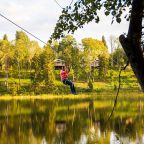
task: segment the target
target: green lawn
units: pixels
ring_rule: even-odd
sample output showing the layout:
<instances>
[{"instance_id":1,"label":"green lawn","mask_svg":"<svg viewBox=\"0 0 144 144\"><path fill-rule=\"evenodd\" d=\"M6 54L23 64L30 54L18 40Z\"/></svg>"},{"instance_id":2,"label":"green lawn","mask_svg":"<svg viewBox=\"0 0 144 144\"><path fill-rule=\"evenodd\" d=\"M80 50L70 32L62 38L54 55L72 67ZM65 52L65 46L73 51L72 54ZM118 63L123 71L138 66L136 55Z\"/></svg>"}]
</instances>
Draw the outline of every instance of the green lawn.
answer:
<instances>
[{"instance_id":1,"label":"green lawn","mask_svg":"<svg viewBox=\"0 0 144 144\"><path fill-rule=\"evenodd\" d=\"M27 95L27 96L31 95L31 96L44 94L59 95L57 96L64 95L68 95L70 92L69 86L64 85L60 80L60 79L55 80L54 83L53 87L49 88L49 86L45 85L44 82L39 83L34 86L31 81L31 80L27 78L23 79L20 79L20 86L19 83L19 79L17 78L8 78L8 89L6 86L6 79L4 78L0 78L0 95ZM119 81L118 76L119 78L119 72L115 70L110 70L104 80L95 80L95 82L93 82L93 90L91 91L88 87L88 86L87 82L84 82L80 81L74 82L75 84L76 89L79 95L80 94L87 94L87 93L91 94L97 92L97 93L110 92L116 92L119 85ZM121 91L139 91L140 89L136 79L132 71L123 71L121 74ZM35 91L34 89L35 86Z\"/></svg>"}]
</instances>

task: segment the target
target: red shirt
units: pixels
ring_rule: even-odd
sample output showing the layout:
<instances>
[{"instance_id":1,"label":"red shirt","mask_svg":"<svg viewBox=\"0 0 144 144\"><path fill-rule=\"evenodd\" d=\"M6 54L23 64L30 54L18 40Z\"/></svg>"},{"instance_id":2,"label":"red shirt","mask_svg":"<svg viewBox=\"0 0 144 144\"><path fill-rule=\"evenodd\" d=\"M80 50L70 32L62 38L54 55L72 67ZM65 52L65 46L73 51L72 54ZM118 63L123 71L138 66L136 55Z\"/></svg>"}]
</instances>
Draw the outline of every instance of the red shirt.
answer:
<instances>
[{"instance_id":1,"label":"red shirt","mask_svg":"<svg viewBox=\"0 0 144 144\"><path fill-rule=\"evenodd\" d=\"M61 69L60 76L62 81L66 79L68 79L68 71L64 70L66 71L62 70Z\"/></svg>"}]
</instances>

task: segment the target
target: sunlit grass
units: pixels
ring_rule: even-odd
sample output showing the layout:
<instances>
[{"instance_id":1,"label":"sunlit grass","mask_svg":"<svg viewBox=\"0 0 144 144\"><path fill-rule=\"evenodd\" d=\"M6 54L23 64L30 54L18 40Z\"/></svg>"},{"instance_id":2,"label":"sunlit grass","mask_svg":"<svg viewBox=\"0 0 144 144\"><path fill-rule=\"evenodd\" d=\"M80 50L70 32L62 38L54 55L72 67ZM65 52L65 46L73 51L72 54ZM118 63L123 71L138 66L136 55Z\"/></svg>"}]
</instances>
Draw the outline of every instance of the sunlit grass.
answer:
<instances>
[{"instance_id":1,"label":"sunlit grass","mask_svg":"<svg viewBox=\"0 0 144 144\"><path fill-rule=\"evenodd\" d=\"M0 96L0 100L4 100L17 99L21 100L36 99L46 99L50 100L57 99L81 99L92 98L92 99L94 98L98 100L101 100L114 99L116 94L116 91L103 91L99 92L93 91L95 92L81 92L76 95L70 94L49 94L33 95L19 95L15 96L9 95ZM129 100L134 99L134 100L139 99L144 99L144 93L143 93L139 91L120 90L119 95L119 99L125 99Z\"/></svg>"},{"instance_id":2,"label":"sunlit grass","mask_svg":"<svg viewBox=\"0 0 144 144\"><path fill-rule=\"evenodd\" d=\"M17 78L7 78L9 79L4 78L0 78L0 82L5 82L6 80L10 83L19 83L19 79ZM21 84L22 83L29 84L31 83L31 80L29 79L20 79Z\"/></svg>"}]
</instances>

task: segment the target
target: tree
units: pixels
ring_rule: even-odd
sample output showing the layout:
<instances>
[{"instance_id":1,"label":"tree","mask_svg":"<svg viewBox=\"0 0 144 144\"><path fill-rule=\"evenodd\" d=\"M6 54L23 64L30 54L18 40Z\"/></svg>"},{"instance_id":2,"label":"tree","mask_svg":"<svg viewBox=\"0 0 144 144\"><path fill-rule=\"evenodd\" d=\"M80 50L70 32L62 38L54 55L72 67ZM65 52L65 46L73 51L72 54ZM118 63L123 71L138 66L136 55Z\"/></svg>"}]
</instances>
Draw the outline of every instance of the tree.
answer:
<instances>
[{"instance_id":1,"label":"tree","mask_svg":"<svg viewBox=\"0 0 144 144\"><path fill-rule=\"evenodd\" d=\"M102 36L102 42L104 43L105 47L109 48L108 47L104 36Z\"/></svg>"},{"instance_id":2,"label":"tree","mask_svg":"<svg viewBox=\"0 0 144 144\"><path fill-rule=\"evenodd\" d=\"M118 48L111 54L113 58L114 67L115 66L119 69L123 66L125 66L123 65L127 63L127 58L123 49L122 48Z\"/></svg>"},{"instance_id":3,"label":"tree","mask_svg":"<svg viewBox=\"0 0 144 144\"><path fill-rule=\"evenodd\" d=\"M59 57L63 59L64 60L66 65L70 67L72 67L72 59L73 61L72 56L72 51L76 46L76 41L74 37L70 35L68 35L64 37L59 44L58 50L59 52Z\"/></svg>"},{"instance_id":4,"label":"tree","mask_svg":"<svg viewBox=\"0 0 144 144\"><path fill-rule=\"evenodd\" d=\"M115 50L122 47L120 43L118 38L113 35L110 35L109 42L110 42L111 54L110 60L112 68L114 65L114 63L113 54Z\"/></svg>"},{"instance_id":5,"label":"tree","mask_svg":"<svg viewBox=\"0 0 144 144\"><path fill-rule=\"evenodd\" d=\"M35 94L36 93L38 92L36 91L38 87L39 83L40 80L41 82L41 76L42 66L41 57L40 57L43 51L41 50L44 50L39 48L34 55L32 59L31 65L33 70L34 70L34 73L31 73L31 77L32 87L31 87Z\"/></svg>"},{"instance_id":6,"label":"tree","mask_svg":"<svg viewBox=\"0 0 144 144\"><path fill-rule=\"evenodd\" d=\"M99 60L99 79L105 80L108 69L109 61L109 55L107 51L104 51L101 55L100 54L98 58Z\"/></svg>"},{"instance_id":7,"label":"tree","mask_svg":"<svg viewBox=\"0 0 144 144\"><path fill-rule=\"evenodd\" d=\"M55 77L54 74L54 62L55 56L54 52L51 48L50 46L46 46L45 45L44 50L42 54L43 60L43 67L44 73L45 77L44 75L45 79L44 77L46 85L51 86L54 84Z\"/></svg>"},{"instance_id":8,"label":"tree","mask_svg":"<svg viewBox=\"0 0 144 144\"><path fill-rule=\"evenodd\" d=\"M48 43L47 45L43 47L45 48L40 49L36 49L38 50L35 54L32 60L32 68L34 69L34 73L32 73L31 78L33 86L32 87L35 93L39 93L43 92L39 90L42 90L38 88L42 88L42 86L46 86L46 90L48 90L48 92L52 92L54 84L55 77L54 72L54 64L55 54L53 50Z\"/></svg>"},{"instance_id":9,"label":"tree","mask_svg":"<svg viewBox=\"0 0 144 144\"><path fill-rule=\"evenodd\" d=\"M11 62L14 55L14 53L12 45L8 40L8 39L7 35L4 35L3 38L4 39L0 41L0 62L2 66L2 69L4 69L6 75L6 79L5 82L8 89L8 83L9 71L10 67L12 64Z\"/></svg>"},{"instance_id":10,"label":"tree","mask_svg":"<svg viewBox=\"0 0 144 144\"><path fill-rule=\"evenodd\" d=\"M106 73L106 68L108 64L107 65L104 61L104 58L107 62L109 57L108 51L103 42L96 39L90 38L86 38L82 39L82 44L84 49L83 54L83 70L86 75L87 75L87 79L88 83L92 83L93 76L92 76L94 71L91 66L91 65L95 60L99 59L100 65L99 75L100 77L104 76L104 73Z\"/></svg>"},{"instance_id":11,"label":"tree","mask_svg":"<svg viewBox=\"0 0 144 144\"><path fill-rule=\"evenodd\" d=\"M129 14L126 14L125 17L128 21L130 18L129 28L127 36L123 35L122 34L119 38L121 43L127 56L133 70L140 84L143 91L144 91L144 58L142 49L143 44L141 44L142 32L142 27L143 29L142 23L142 19L144 15L144 4L143 0L102 0L104 1L98 0L80 0L75 3L73 7L71 6L67 6L64 10L63 8L62 13L57 23L53 35L52 33L52 38L59 38L64 35L63 31L72 32L72 33L78 29L78 28L82 28L84 24L91 22L93 19L97 23L99 22L100 18L98 14L98 11L103 8L104 8L105 15L113 15L112 22L113 23L115 19L119 24L121 21L122 13L123 15L128 7L129 11Z\"/></svg>"},{"instance_id":12,"label":"tree","mask_svg":"<svg viewBox=\"0 0 144 144\"><path fill-rule=\"evenodd\" d=\"M66 65L70 67L74 72L73 76L73 80L75 77L77 80L78 76L77 73L78 75L79 63L79 51L78 46L76 40L73 36L69 35L68 35L64 37L59 44L58 50L59 54L59 57L64 60Z\"/></svg>"},{"instance_id":13,"label":"tree","mask_svg":"<svg viewBox=\"0 0 144 144\"><path fill-rule=\"evenodd\" d=\"M30 41L29 48L28 46L28 51L26 59L27 59L27 64L26 62L27 66L27 70L28 68L31 72L32 65L32 61L34 56L38 54L40 52L40 48L38 44L38 42L34 41Z\"/></svg>"},{"instance_id":14,"label":"tree","mask_svg":"<svg viewBox=\"0 0 144 144\"><path fill-rule=\"evenodd\" d=\"M9 41L8 40L8 38L6 34L3 36L3 40Z\"/></svg>"},{"instance_id":15,"label":"tree","mask_svg":"<svg viewBox=\"0 0 144 144\"><path fill-rule=\"evenodd\" d=\"M28 48L30 45L30 41L28 37L25 33L21 31L17 31L16 34L15 49L15 58L17 65L18 72L19 82L19 87L20 85L21 71L24 66L25 62L27 62L28 52Z\"/></svg>"}]
</instances>

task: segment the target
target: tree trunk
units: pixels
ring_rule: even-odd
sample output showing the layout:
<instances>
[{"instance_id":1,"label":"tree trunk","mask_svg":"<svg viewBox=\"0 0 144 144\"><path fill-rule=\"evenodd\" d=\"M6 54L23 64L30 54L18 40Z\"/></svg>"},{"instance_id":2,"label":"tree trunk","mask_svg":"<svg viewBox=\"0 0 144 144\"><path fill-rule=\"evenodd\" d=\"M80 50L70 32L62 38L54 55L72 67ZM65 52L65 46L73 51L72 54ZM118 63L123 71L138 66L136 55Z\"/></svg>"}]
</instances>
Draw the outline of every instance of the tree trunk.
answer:
<instances>
[{"instance_id":1,"label":"tree trunk","mask_svg":"<svg viewBox=\"0 0 144 144\"><path fill-rule=\"evenodd\" d=\"M6 58L5 63L5 70L6 76L5 80L7 91L8 89L8 58Z\"/></svg>"},{"instance_id":2,"label":"tree trunk","mask_svg":"<svg viewBox=\"0 0 144 144\"><path fill-rule=\"evenodd\" d=\"M20 89L21 81L20 82L21 77L20 68L20 62L18 60L18 76L19 82L18 91Z\"/></svg>"},{"instance_id":3,"label":"tree trunk","mask_svg":"<svg viewBox=\"0 0 144 144\"><path fill-rule=\"evenodd\" d=\"M133 0L132 6L132 10L129 27L128 34L126 38L124 35L121 35L119 38L119 39L127 56L133 70L137 78L143 92L144 92L144 58L141 45L142 27L142 20L143 16L144 4L143 0Z\"/></svg>"}]
</instances>

